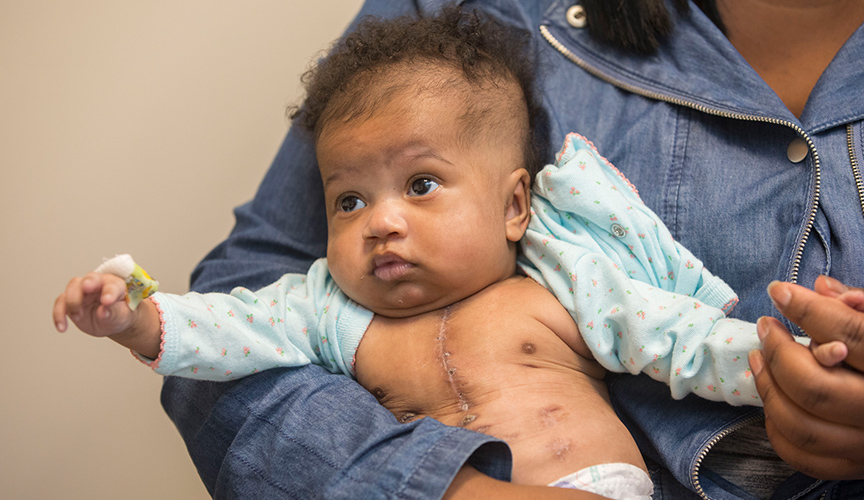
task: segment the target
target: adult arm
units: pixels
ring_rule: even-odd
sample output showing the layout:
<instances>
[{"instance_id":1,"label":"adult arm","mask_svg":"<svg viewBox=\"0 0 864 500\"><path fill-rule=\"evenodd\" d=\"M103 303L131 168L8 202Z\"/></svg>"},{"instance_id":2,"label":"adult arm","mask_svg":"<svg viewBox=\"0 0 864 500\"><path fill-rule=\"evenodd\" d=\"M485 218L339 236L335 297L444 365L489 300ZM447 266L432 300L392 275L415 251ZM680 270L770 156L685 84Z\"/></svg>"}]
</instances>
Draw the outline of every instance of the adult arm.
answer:
<instances>
[{"instance_id":1,"label":"adult arm","mask_svg":"<svg viewBox=\"0 0 864 500\"><path fill-rule=\"evenodd\" d=\"M464 466L454 479L442 500L460 500L493 498L507 500L523 499L566 500L602 500L606 498L592 493L576 490L538 486L517 485L493 479L470 466Z\"/></svg>"},{"instance_id":2,"label":"adult arm","mask_svg":"<svg viewBox=\"0 0 864 500\"><path fill-rule=\"evenodd\" d=\"M753 352L750 356L758 389L763 399L768 436L777 453L793 467L815 477L827 479L864 479L864 355L864 314L831 296L788 283L774 283L768 290L778 310L800 327L816 342L842 341L849 348L844 366L824 367L816 361L809 350L793 341L787 329L775 318L762 318L758 324L758 331L763 340L762 350ZM815 286L818 291L827 292L826 279L820 278Z\"/></svg>"},{"instance_id":3,"label":"adult arm","mask_svg":"<svg viewBox=\"0 0 864 500\"><path fill-rule=\"evenodd\" d=\"M401 424L368 393L348 377L330 373L315 364L298 368L271 369L233 382L207 382L175 377L167 377L161 401L186 442L187 448L203 482L213 497L219 499L250 498L326 498L331 499L440 498L453 478L466 462L501 479L509 478L509 452L505 445L487 436L443 425L431 419L423 419L415 423Z\"/></svg>"},{"instance_id":4,"label":"adult arm","mask_svg":"<svg viewBox=\"0 0 864 500\"><path fill-rule=\"evenodd\" d=\"M457 500L490 498L595 500L601 498L585 492L508 483L510 464L507 446L488 436L448 426L429 418L402 425L367 392L346 376L333 374L314 364L299 368L278 368L232 382L210 382L174 377L167 378L161 402L180 432L205 486L215 499L325 498L336 499L442 498Z\"/></svg>"}]
</instances>

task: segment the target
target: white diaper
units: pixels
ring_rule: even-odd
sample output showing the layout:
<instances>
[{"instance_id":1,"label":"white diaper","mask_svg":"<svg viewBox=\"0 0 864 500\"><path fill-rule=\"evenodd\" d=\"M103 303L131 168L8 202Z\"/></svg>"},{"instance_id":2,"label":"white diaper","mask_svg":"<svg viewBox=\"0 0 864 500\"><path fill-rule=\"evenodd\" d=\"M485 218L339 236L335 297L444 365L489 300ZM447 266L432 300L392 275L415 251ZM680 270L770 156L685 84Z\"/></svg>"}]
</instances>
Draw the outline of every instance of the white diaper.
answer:
<instances>
[{"instance_id":1,"label":"white diaper","mask_svg":"<svg viewBox=\"0 0 864 500\"><path fill-rule=\"evenodd\" d=\"M648 474L641 469L633 465L624 463L612 463L593 466L581 470L564 477L550 484L549 486L563 488L576 489L591 492L615 500L650 500L653 493L653 484Z\"/></svg>"}]
</instances>

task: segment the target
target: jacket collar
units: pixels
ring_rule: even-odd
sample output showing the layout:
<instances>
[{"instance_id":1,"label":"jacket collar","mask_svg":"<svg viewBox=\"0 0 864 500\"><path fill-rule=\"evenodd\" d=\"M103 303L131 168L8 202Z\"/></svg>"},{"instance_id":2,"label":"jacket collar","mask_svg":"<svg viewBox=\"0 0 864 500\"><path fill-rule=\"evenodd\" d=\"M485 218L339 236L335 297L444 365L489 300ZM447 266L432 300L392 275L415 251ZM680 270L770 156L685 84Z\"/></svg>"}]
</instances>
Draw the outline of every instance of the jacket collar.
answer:
<instances>
[{"instance_id":1,"label":"jacket collar","mask_svg":"<svg viewBox=\"0 0 864 500\"><path fill-rule=\"evenodd\" d=\"M587 29L574 28L567 24L565 14L570 2L560 0L548 10L544 23L552 36L584 63L583 67L597 76L625 89L651 97L689 106L709 113L796 124L811 132L864 117L864 93L861 89L864 76L864 27L858 29L847 42L823 74L813 91L800 121L785 106L779 98L734 48L722 33L696 6L691 4L691 15L681 16L670 6L675 26L674 35L664 42L656 55L644 57L613 50L589 37Z\"/></svg>"}]
</instances>

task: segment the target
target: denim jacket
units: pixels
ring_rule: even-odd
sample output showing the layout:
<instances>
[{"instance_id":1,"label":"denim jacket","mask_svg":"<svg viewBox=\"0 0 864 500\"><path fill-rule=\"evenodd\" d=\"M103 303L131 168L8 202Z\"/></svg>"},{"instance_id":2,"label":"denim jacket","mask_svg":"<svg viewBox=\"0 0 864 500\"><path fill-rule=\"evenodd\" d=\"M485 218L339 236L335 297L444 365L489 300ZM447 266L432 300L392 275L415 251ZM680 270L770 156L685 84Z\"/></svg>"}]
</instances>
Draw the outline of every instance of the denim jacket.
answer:
<instances>
[{"instance_id":1,"label":"denim jacket","mask_svg":"<svg viewBox=\"0 0 864 500\"><path fill-rule=\"evenodd\" d=\"M764 288L772 280L794 281L809 287L824 272L850 285L864 286L864 269L855 258L864 254L864 192L858 167L864 141L864 29L859 28L823 73L800 118L796 118L695 5L690 16L679 17L670 5L676 30L655 55L640 58L604 46L566 20L573 0L471 0L463 2L530 31L541 59L539 88L551 122L550 155L570 131L584 135L637 186L644 202L663 219L673 235L737 292L741 300L731 316L753 322L761 315L776 315ZM473 465L496 477L508 479L509 455L495 440L469 437L463 429L443 429L432 421L409 427L393 426L372 399L357 396L348 403L316 385L329 380L303 372L265 373L229 385L167 379L162 402L177 425L209 490L218 498L235 498L253 490L259 499L302 490L303 497L382 498L438 497L468 455ZM235 211L237 223L229 238L213 250L193 273L194 290L225 291L238 284L251 288L267 285L286 272L304 272L326 249L326 226L321 189L311 139L291 130L255 198ZM754 497L699 467L714 443L741 425L762 419L761 409L735 407L691 397L672 402L667 387L644 376L624 375L608 379L614 406L652 465L656 499L748 499ZM774 495L776 499L864 496L864 482L825 483L796 474ZM411 13L438 8L440 0L368 0L359 16ZM315 434L310 423L341 416L345 430L338 438ZM301 453L318 466L299 465L294 453ZM337 380L340 391L363 391ZM337 412L329 402L352 406Z\"/></svg>"},{"instance_id":2,"label":"denim jacket","mask_svg":"<svg viewBox=\"0 0 864 500\"><path fill-rule=\"evenodd\" d=\"M737 292L741 300L731 316L753 322L761 315L777 315L764 288L772 280L792 281L811 287L818 274L828 274L851 285L864 285L860 256L864 254L864 193L859 166L864 138L864 29L860 27L832 61L813 90L800 119L795 117L709 20L691 5L692 15L675 19L675 32L653 57L637 57L615 52L589 38L587 30L572 27L565 16L570 2L560 0L545 11L539 27L546 57L557 57L543 81L545 103L552 114L553 139L574 130L587 136L637 186L644 201L665 221L673 235ZM692 398L677 402L665 402L662 388L643 377L615 377L610 390L616 408L648 457L666 465L676 479L707 498L739 498L699 470L702 460L716 441L748 422L761 418L761 410L731 408ZM808 488L814 481L799 477L789 481L787 498ZM805 146L796 157L795 145ZM589 112L580 111L587 106L596 107Z\"/></svg>"}]
</instances>

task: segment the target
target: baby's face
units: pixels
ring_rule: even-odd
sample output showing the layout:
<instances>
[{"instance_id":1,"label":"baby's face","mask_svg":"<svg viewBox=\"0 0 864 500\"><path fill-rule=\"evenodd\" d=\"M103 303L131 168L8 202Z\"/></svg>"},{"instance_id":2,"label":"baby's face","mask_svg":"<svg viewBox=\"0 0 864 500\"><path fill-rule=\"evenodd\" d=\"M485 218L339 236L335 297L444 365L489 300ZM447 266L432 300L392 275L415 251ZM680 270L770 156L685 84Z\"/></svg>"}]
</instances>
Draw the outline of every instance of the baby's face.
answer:
<instances>
[{"instance_id":1,"label":"baby's face","mask_svg":"<svg viewBox=\"0 0 864 500\"><path fill-rule=\"evenodd\" d=\"M325 193L329 233L327 257L333 279L348 296L373 312L390 317L407 317L445 307L513 274L515 270L515 243L521 235L507 229L508 204L512 202L514 187L522 183L527 187L528 174L521 170L522 156L518 140L467 140L460 117L464 112L464 99L441 92L427 92L396 97L368 118L325 125L316 147Z\"/></svg>"}]
</instances>

